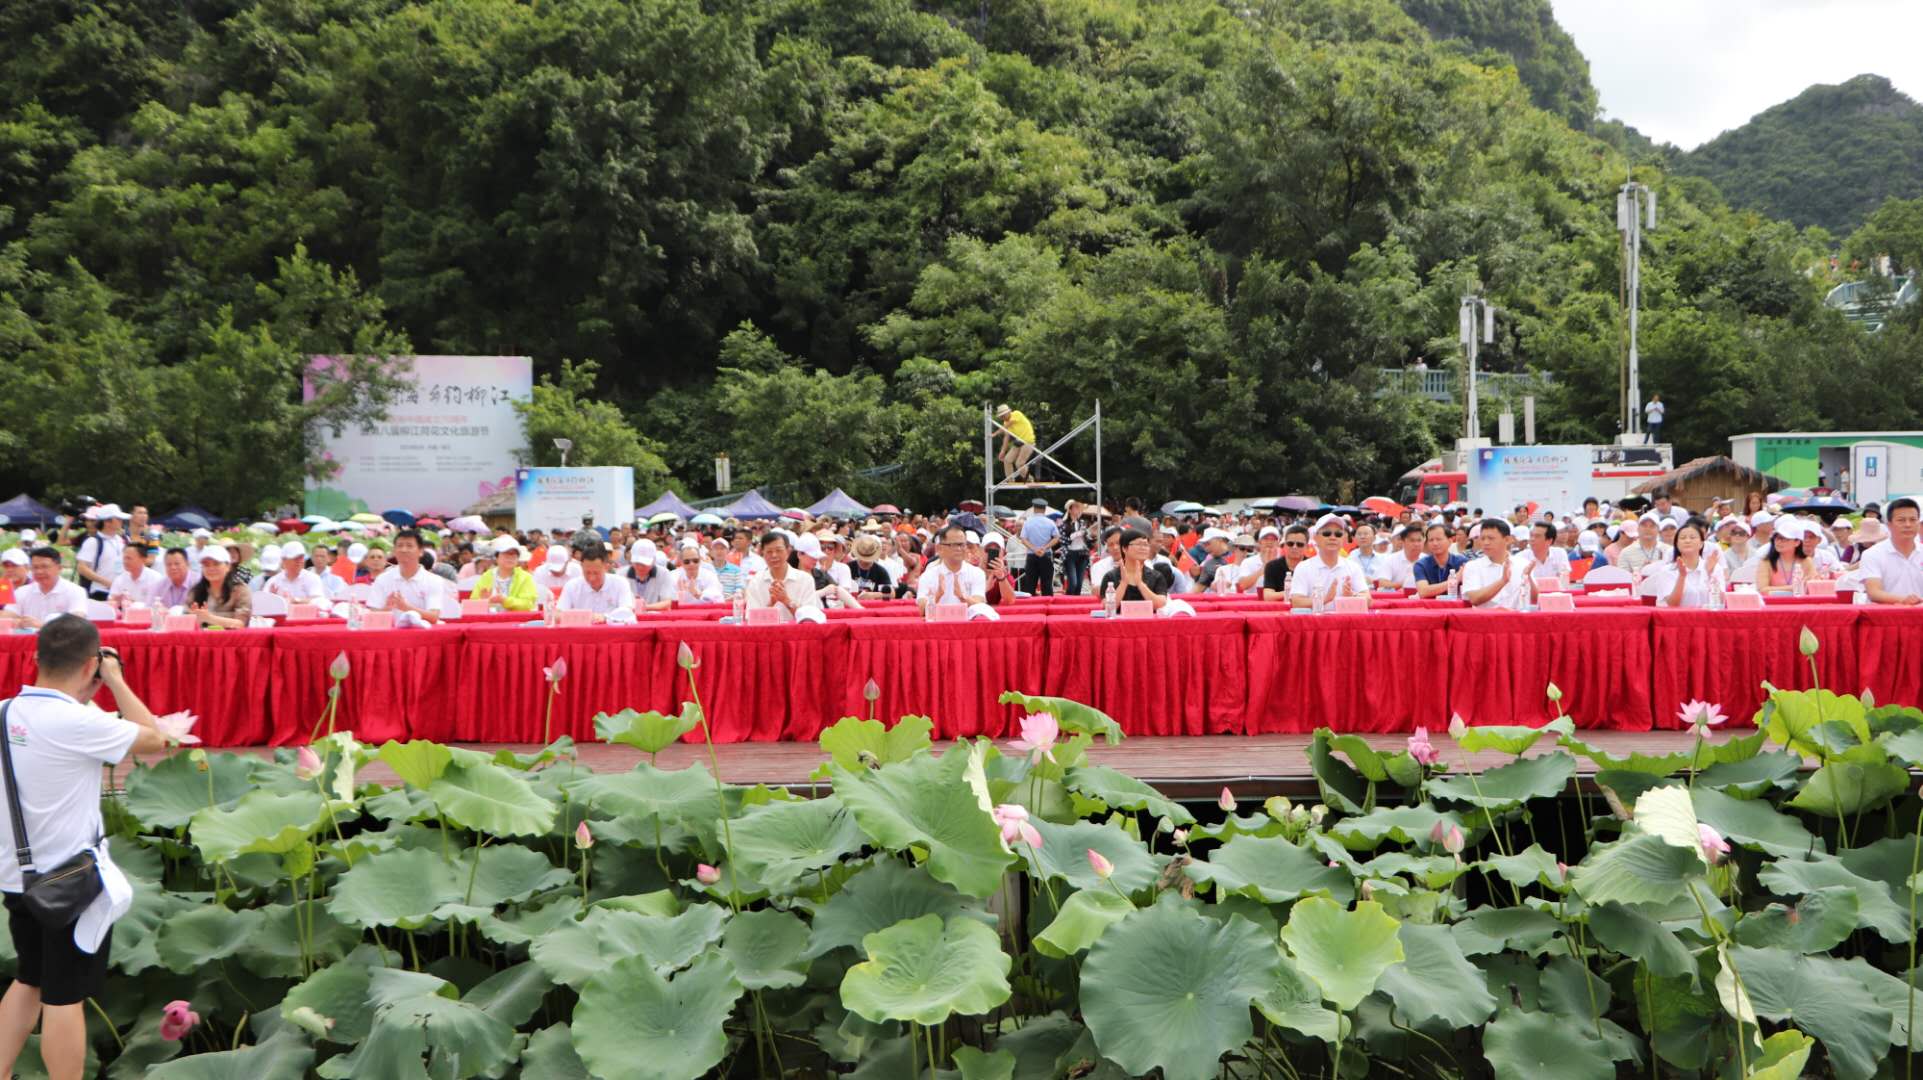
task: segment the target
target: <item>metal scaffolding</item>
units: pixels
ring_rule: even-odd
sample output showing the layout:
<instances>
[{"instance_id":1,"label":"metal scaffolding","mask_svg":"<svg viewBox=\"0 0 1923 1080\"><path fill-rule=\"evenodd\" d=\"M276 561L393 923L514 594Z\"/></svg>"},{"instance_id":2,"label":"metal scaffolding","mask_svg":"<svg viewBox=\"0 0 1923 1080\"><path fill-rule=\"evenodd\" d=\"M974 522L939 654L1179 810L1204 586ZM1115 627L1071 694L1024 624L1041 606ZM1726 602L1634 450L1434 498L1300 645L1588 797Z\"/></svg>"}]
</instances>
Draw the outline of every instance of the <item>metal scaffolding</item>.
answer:
<instances>
[{"instance_id":1,"label":"metal scaffolding","mask_svg":"<svg viewBox=\"0 0 1923 1080\"><path fill-rule=\"evenodd\" d=\"M992 519L997 493L1006 490L1092 490L1094 503L1102 503L1102 461L1101 406L1097 400L1092 414L1043 450L1020 438L995 419L991 405L983 405L985 476L984 509ZM1022 468L1026 479L998 481L997 473L999 462L994 448L997 433L1006 434L1018 444L1033 447L1036 452ZM1094 440L1094 475L1092 480L1064 464L1052 455L1070 441L1090 429ZM1039 481L1032 479L1033 468L1044 459L1070 479L1061 481Z\"/></svg>"}]
</instances>

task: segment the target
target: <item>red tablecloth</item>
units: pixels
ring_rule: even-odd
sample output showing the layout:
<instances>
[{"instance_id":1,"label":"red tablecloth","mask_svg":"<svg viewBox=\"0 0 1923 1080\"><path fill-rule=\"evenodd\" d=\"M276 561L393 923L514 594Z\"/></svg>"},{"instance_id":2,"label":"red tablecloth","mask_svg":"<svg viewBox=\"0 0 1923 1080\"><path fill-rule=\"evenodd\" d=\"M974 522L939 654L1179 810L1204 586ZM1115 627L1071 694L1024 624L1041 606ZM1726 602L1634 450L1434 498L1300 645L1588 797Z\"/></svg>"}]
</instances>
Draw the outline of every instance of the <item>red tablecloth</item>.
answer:
<instances>
[{"instance_id":1,"label":"red tablecloth","mask_svg":"<svg viewBox=\"0 0 1923 1080\"><path fill-rule=\"evenodd\" d=\"M1876 605L1855 608L1859 614L1856 635L1860 682L1879 703L1923 705L1923 607L1896 607Z\"/></svg>"},{"instance_id":2,"label":"red tablecloth","mask_svg":"<svg viewBox=\"0 0 1923 1080\"><path fill-rule=\"evenodd\" d=\"M1542 724L1557 715L1545 692L1552 681L1563 691L1562 707L1580 726L1637 730L1650 727L1650 609L1638 606L1566 613L1521 613L1469 610L1448 615L1450 709L1471 724Z\"/></svg>"},{"instance_id":3,"label":"red tablecloth","mask_svg":"<svg viewBox=\"0 0 1923 1080\"><path fill-rule=\"evenodd\" d=\"M1449 684L1447 614L1413 610L1355 615L1276 615L1252 617L1247 623L1248 681L1247 732L1309 732L1341 716L1343 731L1408 731L1421 724L1439 731L1447 726Z\"/></svg>"},{"instance_id":4,"label":"red tablecloth","mask_svg":"<svg viewBox=\"0 0 1923 1080\"><path fill-rule=\"evenodd\" d=\"M834 663L837 697L832 717L870 715L862 692L871 677L881 691L873 714L890 722L903 715L926 715L934 719L943 737L1011 735L1021 710L996 702L1004 690L1043 694L1049 619L1040 615L1007 616L996 622L930 623L900 618L857 619L846 623L847 636Z\"/></svg>"},{"instance_id":5,"label":"red tablecloth","mask_svg":"<svg viewBox=\"0 0 1923 1080\"><path fill-rule=\"evenodd\" d=\"M1659 662L1653 667L1652 704L1656 728L1683 728L1677 714L1683 701L1702 700L1719 705L1734 724L1749 725L1765 699L1763 681L1785 689L1805 689L1811 685L1811 667L1799 650L1800 631L1806 626L1819 638L1818 666L1825 688L1852 694L1861 689L1857 656L1857 609L1849 605L1829 604L1788 610L1716 611L1662 609L1654 611L1653 650Z\"/></svg>"},{"instance_id":6,"label":"red tablecloth","mask_svg":"<svg viewBox=\"0 0 1923 1080\"><path fill-rule=\"evenodd\" d=\"M644 624L635 626L556 629L519 626L472 626L463 631L457 675L452 686L452 706L419 718L413 735L440 741L539 742L545 732L554 738L566 733L578 742L594 739L593 715L626 709L671 711L679 706L670 702L669 676L659 657L661 627ZM544 728L551 690L543 671L559 659L566 660L566 673L555 686L551 726Z\"/></svg>"},{"instance_id":7,"label":"red tablecloth","mask_svg":"<svg viewBox=\"0 0 1923 1080\"><path fill-rule=\"evenodd\" d=\"M715 741L782 740L812 741L823 727L838 718L842 695L831 679L835 652L845 645L849 624L752 626L702 622L660 628L656 665L669 673L669 691L657 707L665 711L692 697L688 675L674 664L679 644L688 643L700 666L694 673Z\"/></svg>"},{"instance_id":8,"label":"red tablecloth","mask_svg":"<svg viewBox=\"0 0 1923 1080\"><path fill-rule=\"evenodd\" d=\"M186 709L200 717L194 732L209 746L267 744L274 735L263 700L278 632L265 630L157 633L148 631L110 630L102 633L102 644L118 650L129 686L157 716ZM102 694L101 707L112 708L111 694Z\"/></svg>"},{"instance_id":9,"label":"red tablecloth","mask_svg":"<svg viewBox=\"0 0 1923 1080\"><path fill-rule=\"evenodd\" d=\"M1049 653L1045 682L1048 695L1067 697L1094 706L1117 720L1126 732L1157 735L1238 733L1246 730L1244 716L1247 670L1244 628L1248 616L1236 612L1188 617L1135 619L1051 618L1048 625Z\"/></svg>"},{"instance_id":10,"label":"red tablecloth","mask_svg":"<svg viewBox=\"0 0 1923 1080\"><path fill-rule=\"evenodd\" d=\"M453 704L448 691L457 677L456 667L465 631L452 625L431 628L381 631L283 628L272 631L273 641L265 684L268 727L273 745L305 742L326 705L330 662L344 652L350 664L335 722L336 729L352 729L363 743L409 738L419 729L452 730L466 722L465 717L447 715Z\"/></svg>"}]
</instances>

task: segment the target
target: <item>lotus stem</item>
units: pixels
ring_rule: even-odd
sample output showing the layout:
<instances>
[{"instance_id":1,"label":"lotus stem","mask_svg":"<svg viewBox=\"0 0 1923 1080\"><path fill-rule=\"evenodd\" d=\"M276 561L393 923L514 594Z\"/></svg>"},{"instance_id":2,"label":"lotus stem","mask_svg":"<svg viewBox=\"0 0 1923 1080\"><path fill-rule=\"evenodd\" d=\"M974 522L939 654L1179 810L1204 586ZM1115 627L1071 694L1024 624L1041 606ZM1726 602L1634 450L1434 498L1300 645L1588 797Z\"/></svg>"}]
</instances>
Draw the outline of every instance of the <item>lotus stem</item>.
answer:
<instances>
[{"instance_id":1,"label":"lotus stem","mask_svg":"<svg viewBox=\"0 0 1923 1080\"><path fill-rule=\"evenodd\" d=\"M717 801L729 877L729 904L735 915L739 913L739 894L737 873L732 848L731 825L727 811L723 784L719 774L718 759L705 709L699 697L697 681L694 673L697 663L683 664L689 681L691 694L697 709L712 774L716 789Z\"/></svg>"},{"instance_id":2,"label":"lotus stem","mask_svg":"<svg viewBox=\"0 0 1923 1080\"><path fill-rule=\"evenodd\" d=\"M545 747L551 744L551 723L554 701L558 693L558 684L550 679L550 693L546 703L546 708L544 717L542 746Z\"/></svg>"},{"instance_id":3,"label":"lotus stem","mask_svg":"<svg viewBox=\"0 0 1923 1080\"><path fill-rule=\"evenodd\" d=\"M1913 1034L1916 1015L1916 970L1918 906L1915 881L1919 868L1923 868L1923 862L1919 862L1919 856L1923 856L1923 812L1920 811L1916 831L1913 835L1912 872L1909 884L1911 893L1909 912L1910 936L1908 944L1908 968L1905 974L1907 997L1907 1015L1905 1031ZM1912 1076L1914 1034L1905 1043L1905 1076L1907 1080Z\"/></svg>"}]
</instances>

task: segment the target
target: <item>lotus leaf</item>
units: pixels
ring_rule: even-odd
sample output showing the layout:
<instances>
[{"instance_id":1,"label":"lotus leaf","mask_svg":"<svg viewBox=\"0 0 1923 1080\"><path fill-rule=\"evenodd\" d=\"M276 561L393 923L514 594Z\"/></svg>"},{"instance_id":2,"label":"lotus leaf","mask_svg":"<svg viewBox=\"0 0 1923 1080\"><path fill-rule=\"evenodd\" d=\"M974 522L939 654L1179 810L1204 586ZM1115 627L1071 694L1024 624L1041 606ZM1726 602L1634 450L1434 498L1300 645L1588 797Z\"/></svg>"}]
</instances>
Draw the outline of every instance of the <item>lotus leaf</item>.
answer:
<instances>
[{"instance_id":1,"label":"lotus leaf","mask_svg":"<svg viewBox=\"0 0 1923 1080\"><path fill-rule=\"evenodd\" d=\"M438 743L417 740L404 743L393 741L386 742L378 752L378 759L384 763L410 788L425 790L446 771L453 758L451 750Z\"/></svg>"},{"instance_id":2,"label":"lotus leaf","mask_svg":"<svg viewBox=\"0 0 1923 1080\"><path fill-rule=\"evenodd\" d=\"M348 1080L375 1076L405 1080L450 1077L458 1079L484 1074L510 1062L515 1038L511 1025L472 1004L460 1000L453 986L435 975L376 968L370 974L368 1001L375 1007L370 1034L350 1052L322 1063L316 1072L329 1080Z\"/></svg>"},{"instance_id":3,"label":"lotus leaf","mask_svg":"<svg viewBox=\"0 0 1923 1080\"><path fill-rule=\"evenodd\" d=\"M807 876L831 866L865 846L865 836L839 798L827 798L771 803L749 809L731 825L733 850L742 872L773 889L786 892L795 891Z\"/></svg>"},{"instance_id":4,"label":"lotus leaf","mask_svg":"<svg viewBox=\"0 0 1923 1080\"><path fill-rule=\"evenodd\" d=\"M914 846L927 850L929 873L970 895L986 898L997 890L1014 855L1003 845L998 827L988 813L983 811L962 776L968 765L967 753L950 753L937 758L926 754L878 769L848 770L835 763L829 766L837 796L848 806L863 831L877 844L893 852Z\"/></svg>"},{"instance_id":5,"label":"lotus leaf","mask_svg":"<svg viewBox=\"0 0 1923 1080\"><path fill-rule=\"evenodd\" d=\"M446 820L459 826L494 836L543 836L552 831L556 815L556 806L536 793L525 778L490 762L452 764L428 786L428 793Z\"/></svg>"},{"instance_id":6,"label":"lotus leaf","mask_svg":"<svg viewBox=\"0 0 1923 1080\"><path fill-rule=\"evenodd\" d=\"M1424 785L1429 796L1494 810L1512 809L1526 801L1563 794L1575 772L1576 760L1567 754L1548 754L1536 757L1523 758L1478 774L1452 775L1429 778Z\"/></svg>"},{"instance_id":7,"label":"lotus leaf","mask_svg":"<svg viewBox=\"0 0 1923 1080\"><path fill-rule=\"evenodd\" d=\"M953 1015L983 1015L1009 999L1011 991L1006 977L1012 962L993 930L969 918L926 915L865 936L862 945L868 959L847 970L839 992L843 1006L871 1021L902 1020L927 1025L940 1024Z\"/></svg>"},{"instance_id":8,"label":"lotus leaf","mask_svg":"<svg viewBox=\"0 0 1923 1080\"><path fill-rule=\"evenodd\" d=\"M1043 847L1033 854L1024 846L1018 850L1039 876L1065 879L1075 888L1085 890L1108 888L1090 867L1086 852L1093 850L1103 855L1114 867L1111 881L1123 891L1131 894L1147 888L1156 880L1168 858L1150 853L1140 841L1131 837L1118 826L1079 821L1064 825L1038 820L1033 823L1044 839Z\"/></svg>"},{"instance_id":9,"label":"lotus leaf","mask_svg":"<svg viewBox=\"0 0 1923 1080\"><path fill-rule=\"evenodd\" d=\"M1728 950L1727 962L1732 965L1757 1016L1770 1020L1793 1021L1799 1029L1823 1042L1832 1069L1843 1080L1868 1080L1891 1047L1892 1013L1864 991L1840 959L1800 955L1784 950L1738 946Z\"/></svg>"},{"instance_id":10,"label":"lotus leaf","mask_svg":"<svg viewBox=\"0 0 1923 1080\"><path fill-rule=\"evenodd\" d=\"M1017 705L1028 712L1045 712L1055 717L1062 730L1102 737L1111 746L1122 741L1123 733L1119 724L1100 710L1066 698L1025 695L1015 691L1006 691L997 699L1004 705Z\"/></svg>"},{"instance_id":11,"label":"lotus leaf","mask_svg":"<svg viewBox=\"0 0 1923 1080\"><path fill-rule=\"evenodd\" d=\"M1094 944L1109 927L1137 909L1125 896L1105 889L1090 889L1077 892L1069 896L1047 928L1035 937L1036 948L1045 955L1060 958L1079 953Z\"/></svg>"},{"instance_id":12,"label":"lotus leaf","mask_svg":"<svg viewBox=\"0 0 1923 1080\"><path fill-rule=\"evenodd\" d=\"M1283 837L1237 837L1211 853L1207 861L1192 862L1184 869L1194 881L1213 883L1221 894L1246 896L1268 903L1281 903L1312 894L1328 894L1345 904L1354 896L1355 882L1350 873L1328 865L1314 853Z\"/></svg>"},{"instance_id":13,"label":"lotus leaf","mask_svg":"<svg viewBox=\"0 0 1923 1080\"><path fill-rule=\"evenodd\" d=\"M911 868L896 860L882 860L855 874L813 917L807 957L814 958L841 947L857 947L867 934L931 913L946 918L965 913L991 925L995 919L954 888L931 877L926 866Z\"/></svg>"},{"instance_id":14,"label":"lotus leaf","mask_svg":"<svg viewBox=\"0 0 1923 1080\"><path fill-rule=\"evenodd\" d=\"M1402 925L1397 933L1405 955L1403 961L1390 965L1381 975L1376 987L1394 1001L1399 1015L1417 1024L1440 1020L1453 1030L1481 1024L1496 1012L1497 1002L1484 985L1480 972L1465 958L1447 926Z\"/></svg>"},{"instance_id":15,"label":"lotus leaf","mask_svg":"<svg viewBox=\"0 0 1923 1080\"><path fill-rule=\"evenodd\" d=\"M830 755L834 763L847 770L903 762L932 747L933 721L925 716L904 716L891 727L878 720L846 716L823 731L818 738L822 750ZM872 757L872 763L861 760L864 752Z\"/></svg>"},{"instance_id":16,"label":"lotus leaf","mask_svg":"<svg viewBox=\"0 0 1923 1080\"><path fill-rule=\"evenodd\" d=\"M749 990L801 986L805 980L808 965L803 955L809 942L810 928L799 917L789 913L770 910L744 911L729 921L723 935L722 946L741 984Z\"/></svg>"},{"instance_id":17,"label":"lotus leaf","mask_svg":"<svg viewBox=\"0 0 1923 1080\"><path fill-rule=\"evenodd\" d=\"M1507 1009L1483 1030L1483 1052L1498 1077L1554 1077L1558 1080L1612 1080L1618 1073L1603 1042L1577 1022L1544 1013Z\"/></svg>"},{"instance_id":18,"label":"lotus leaf","mask_svg":"<svg viewBox=\"0 0 1923 1080\"><path fill-rule=\"evenodd\" d=\"M566 923L540 936L530 947L530 957L555 981L579 988L605 967L612 957L640 956L662 975L684 966L721 938L728 911L718 904L696 904L677 916L667 918L601 908L593 909L577 921Z\"/></svg>"},{"instance_id":19,"label":"lotus leaf","mask_svg":"<svg viewBox=\"0 0 1923 1080\"><path fill-rule=\"evenodd\" d=\"M146 1073L147 1080L304 1080L314 1059L314 1051L293 1029L285 1028L257 1045L217 1052L196 1054L155 1066Z\"/></svg>"},{"instance_id":20,"label":"lotus leaf","mask_svg":"<svg viewBox=\"0 0 1923 1080\"><path fill-rule=\"evenodd\" d=\"M1406 958L1399 936L1400 924L1373 901L1359 902L1352 911L1324 897L1310 897L1295 904L1281 936L1299 970L1318 985L1325 999L1334 1003L1340 1012L1352 1009L1371 992L1388 967Z\"/></svg>"},{"instance_id":21,"label":"lotus leaf","mask_svg":"<svg viewBox=\"0 0 1923 1080\"><path fill-rule=\"evenodd\" d=\"M136 765L126 778L125 809L143 824L154 829L175 829L183 827L198 813L213 808L229 808L254 789L253 775L260 762L256 758L230 753L207 754L205 773L185 754L172 754L151 765Z\"/></svg>"},{"instance_id":22,"label":"lotus leaf","mask_svg":"<svg viewBox=\"0 0 1923 1080\"><path fill-rule=\"evenodd\" d=\"M700 725L702 716L700 708L692 702L685 702L679 714L669 715L654 711L640 712L627 708L616 714L599 713L592 719L597 738L604 742L628 745L654 756Z\"/></svg>"},{"instance_id":23,"label":"lotus leaf","mask_svg":"<svg viewBox=\"0 0 1923 1080\"><path fill-rule=\"evenodd\" d=\"M1084 765L1068 769L1064 784L1070 790L1097 799L1114 808L1144 811L1156 818L1167 818L1178 826L1193 825L1196 819L1182 805L1164 797L1152 787L1130 776L1105 766Z\"/></svg>"},{"instance_id":24,"label":"lotus leaf","mask_svg":"<svg viewBox=\"0 0 1923 1080\"><path fill-rule=\"evenodd\" d=\"M230 808L212 807L198 811L193 815L190 834L207 861L225 863L240 855L254 853L283 854L305 843L326 821L321 795L312 791L284 794L256 791L235 802Z\"/></svg>"}]
</instances>

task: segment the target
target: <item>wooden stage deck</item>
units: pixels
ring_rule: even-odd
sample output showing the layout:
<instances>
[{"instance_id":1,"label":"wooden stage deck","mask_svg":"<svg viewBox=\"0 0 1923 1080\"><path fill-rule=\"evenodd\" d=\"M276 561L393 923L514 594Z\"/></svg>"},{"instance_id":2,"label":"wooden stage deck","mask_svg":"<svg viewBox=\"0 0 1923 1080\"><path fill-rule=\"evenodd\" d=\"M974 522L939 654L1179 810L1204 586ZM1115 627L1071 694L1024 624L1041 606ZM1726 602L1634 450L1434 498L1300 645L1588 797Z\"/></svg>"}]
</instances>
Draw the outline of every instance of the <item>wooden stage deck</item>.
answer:
<instances>
[{"instance_id":1,"label":"wooden stage deck","mask_svg":"<svg viewBox=\"0 0 1923 1080\"><path fill-rule=\"evenodd\" d=\"M1261 735L1257 736L1132 737L1113 747L1098 743L1088 751L1090 760L1136 777L1175 799L1213 801L1225 785L1239 798L1313 795L1317 789L1308 762L1309 735ZM732 783L809 788L808 776L826 756L815 743L725 743L714 748L722 778ZM1635 752L1655 755L1688 749L1693 738L1680 731L1636 732L1583 731L1584 742L1620 757ZM578 747L580 763L597 772L625 771L647 756L629 747L596 743ZM660 754L659 766L670 769L708 760L705 745L680 743ZM1464 759L1446 733L1430 737L1445 762L1456 764ZM1488 752L1468 755L1468 767L1479 770L1506 763L1509 755ZM396 782L387 767L375 762L361 773L363 780L386 784ZM1406 735L1365 735L1372 745L1386 749L1403 748ZM1578 758L1578 776L1593 774L1595 766L1585 758ZM493 753L503 744L459 744ZM510 745L515 752L530 753L539 748L532 745ZM243 751L270 755L266 747ZM1731 736L1721 733L1710 741L1723 741ZM1554 746L1545 739L1538 747Z\"/></svg>"}]
</instances>

